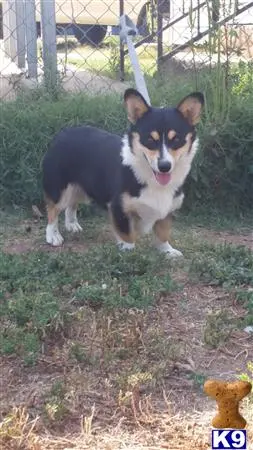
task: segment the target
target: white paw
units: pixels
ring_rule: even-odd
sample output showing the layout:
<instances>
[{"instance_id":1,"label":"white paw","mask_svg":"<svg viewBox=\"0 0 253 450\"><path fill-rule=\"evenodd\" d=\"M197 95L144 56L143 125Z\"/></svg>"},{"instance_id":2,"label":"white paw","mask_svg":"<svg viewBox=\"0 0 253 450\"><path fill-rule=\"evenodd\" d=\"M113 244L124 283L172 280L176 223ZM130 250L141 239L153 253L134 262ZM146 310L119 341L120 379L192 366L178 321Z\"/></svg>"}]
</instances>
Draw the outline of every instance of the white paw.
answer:
<instances>
[{"instance_id":1,"label":"white paw","mask_svg":"<svg viewBox=\"0 0 253 450\"><path fill-rule=\"evenodd\" d=\"M61 246L64 240L59 231L59 230L50 225L47 226L46 235L46 242L51 245L54 246Z\"/></svg>"},{"instance_id":2,"label":"white paw","mask_svg":"<svg viewBox=\"0 0 253 450\"><path fill-rule=\"evenodd\" d=\"M83 229L79 224L77 221L75 222L67 222L65 223L65 227L67 231L75 233L83 231Z\"/></svg>"},{"instance_id":3,"label":"white paw","mask_svg":"<svg viewBox=\"0 0 253 450\"><path fill-rule=\"evenodd\" d=\"M126 251L133 250L135 248L135 244L133 243L122 242L118 242L118 244L117 244L120 251Z\"/></svg>"},{"instance_id":4,"label":"white paw","mask_svg":"<svg viewBox=\"0 0 253 450\"><path fill-rule=\"evenodd\" d=\"M166 252L166 257L169 258L174 258L183 257L182 251L181 253L179 250L172 248L170 251Z\"/></svg>"},{"instance_id":5,"label":"white paw","mask_svg":"<svg viewBox=\"0 0 253 450\"><path fill-rule=\"evenodd\" d=\"M170 242L157 242L156 245L157 249L162 253L165 253L168 258L174 258L181 257L184 255L178 250L173 248L169 243Z\"/></svg>"}]
</instances>

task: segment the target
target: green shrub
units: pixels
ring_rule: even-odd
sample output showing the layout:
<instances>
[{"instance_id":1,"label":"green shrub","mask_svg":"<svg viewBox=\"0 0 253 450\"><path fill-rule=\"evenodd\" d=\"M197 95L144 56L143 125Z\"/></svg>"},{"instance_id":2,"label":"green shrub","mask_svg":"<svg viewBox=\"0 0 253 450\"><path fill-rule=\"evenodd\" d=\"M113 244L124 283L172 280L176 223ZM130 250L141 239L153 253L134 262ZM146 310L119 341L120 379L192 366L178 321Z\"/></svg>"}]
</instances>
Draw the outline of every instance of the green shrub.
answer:
<instances>
[{"instance_id":1,"label":"green shrub","mask_svg":"<svg viewBox=\"0 0 253 450\"><path fill-rule=\"evenodd\" d=\"M188 194L186 200L187 206L192 207L192 203L207 204L228 210L232 210L236 213L251 209L253 200L253 154L252 150L253 146L253 107L252 105L253 93L251 97L243 100L235 96L231 96L232 105L229 110L229 117L224 126L214 126L213 134L207 134L205 128L205 121L201 130L201 150L197 155L193 169L188 179Z\"/></svg>"}]
</instances>

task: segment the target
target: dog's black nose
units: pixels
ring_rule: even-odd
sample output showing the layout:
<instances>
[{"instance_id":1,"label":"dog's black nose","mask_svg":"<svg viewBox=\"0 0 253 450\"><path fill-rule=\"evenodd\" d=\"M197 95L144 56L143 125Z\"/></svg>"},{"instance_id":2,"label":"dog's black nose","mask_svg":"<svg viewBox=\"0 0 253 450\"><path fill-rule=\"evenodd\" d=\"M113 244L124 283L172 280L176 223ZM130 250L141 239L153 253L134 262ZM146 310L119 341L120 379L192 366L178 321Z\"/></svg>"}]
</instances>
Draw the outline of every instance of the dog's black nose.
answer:
<instances>
[{"instance_id":1,"label":"dog's black nose","mask_svg":"<svg viewBox=\"0 0 253 450\"><path fill-rule=\"evenodd\" d=\"M158 168L160 172L169 172L169 171L171 168L171 163L167 160L162 159L158 159Z\"/></svg>"}]
</instances>

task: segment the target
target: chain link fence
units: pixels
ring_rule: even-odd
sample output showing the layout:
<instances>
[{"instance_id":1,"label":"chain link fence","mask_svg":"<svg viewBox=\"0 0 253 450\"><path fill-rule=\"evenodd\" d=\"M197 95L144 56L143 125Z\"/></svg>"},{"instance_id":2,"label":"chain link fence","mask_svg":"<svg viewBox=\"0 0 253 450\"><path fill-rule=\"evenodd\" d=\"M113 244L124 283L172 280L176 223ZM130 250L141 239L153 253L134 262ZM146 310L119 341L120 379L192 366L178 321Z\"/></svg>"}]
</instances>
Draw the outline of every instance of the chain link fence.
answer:
<instances>
[{"instance_id":1,"label":"chain link fence","mask_svg":"<svg viewBox=\"0 0 253 450\"><path fill-rule=\"evenodd\" d=\"M69 91L87 90L96 93L103 91L121 91L125 89L125 83L132 80L132 70L127 48L120 40L119 29L119 17L125 13L137 27L138 35L133 38L141 67L147 78L153 78L158 72L171 70L175 73L189 71L198 73L199 68L213 66L218 62L237 63L241 60L247 62L251 61L253 54L253 2L233 0L56 0L0 0L0 99L14 99L19 90L36 86L44 80L54 86L59 79L63 88Z\"/></svg>"}]
</instances>

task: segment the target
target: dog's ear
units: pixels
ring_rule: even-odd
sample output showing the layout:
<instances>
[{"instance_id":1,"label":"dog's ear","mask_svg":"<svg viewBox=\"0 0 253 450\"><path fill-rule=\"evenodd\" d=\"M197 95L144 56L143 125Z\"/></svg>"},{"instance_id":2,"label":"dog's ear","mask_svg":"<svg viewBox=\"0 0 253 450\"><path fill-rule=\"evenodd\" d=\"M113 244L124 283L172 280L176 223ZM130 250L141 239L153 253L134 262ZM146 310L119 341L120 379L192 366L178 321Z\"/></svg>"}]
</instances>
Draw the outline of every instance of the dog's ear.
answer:
<instances>
[{"instance_id":1,"label":"dog's ear","mask_svg":"<svg viewBox=\"0 0 253 450\"><path fill-rule=\"evenodd\" d=\"M125 91L124 96L124 101L128 116L129 121L132 123L136 123L136 121L142 117L148 110L149 112L150 107L147 103L143 97L137 90L130 88Z\"/></svg>"},{"instance_id":2,"label":"dog's ear","mask_svg":"<svg viewBox=\"0 0 253 450\"><path fill-rule=\"evenodd\" d=\"M191 125L195 126L200 120L200 119L204 104L204 97L202 93L198 92L195 92L187 96L181 101L177 107L178 110L182 113L185 118Z\"/></svg>"}]
</instances>

